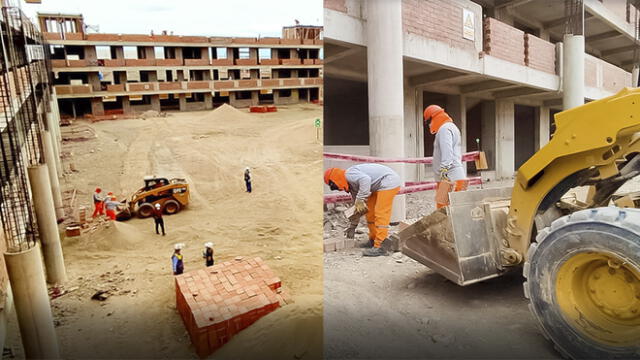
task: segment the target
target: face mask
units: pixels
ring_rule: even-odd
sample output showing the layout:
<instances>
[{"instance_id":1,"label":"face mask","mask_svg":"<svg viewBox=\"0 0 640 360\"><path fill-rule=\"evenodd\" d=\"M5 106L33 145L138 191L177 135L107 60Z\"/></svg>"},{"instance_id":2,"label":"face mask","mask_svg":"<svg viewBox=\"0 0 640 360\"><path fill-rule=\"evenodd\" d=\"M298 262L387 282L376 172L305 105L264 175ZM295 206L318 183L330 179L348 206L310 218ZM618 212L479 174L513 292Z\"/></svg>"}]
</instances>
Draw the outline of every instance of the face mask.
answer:
<instances>
[{"instance_id":1,"label":"face mask","mask_svg":"<svg viewBox=\"0 0 640 360\"><path fill-rule=\"evenodd\" d=\"M332 191L340 190L338 186L332 181L329 181L329 186Z\"/></svg>"}]
</instances>

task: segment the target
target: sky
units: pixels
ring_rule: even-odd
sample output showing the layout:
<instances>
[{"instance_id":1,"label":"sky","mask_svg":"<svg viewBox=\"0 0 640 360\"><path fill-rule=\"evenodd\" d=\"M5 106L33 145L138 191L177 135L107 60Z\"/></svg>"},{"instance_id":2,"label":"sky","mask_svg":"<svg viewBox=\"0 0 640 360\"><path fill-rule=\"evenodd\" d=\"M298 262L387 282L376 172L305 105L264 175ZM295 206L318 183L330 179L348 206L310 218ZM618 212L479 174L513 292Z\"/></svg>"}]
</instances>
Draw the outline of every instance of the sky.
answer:
<instances>
[{"instance_id":1,"label":"sky","mask_svg":"<svg viewBox=\"0 0 640 360\"><path fill-rule=\"evenodd\" d=\"M322 25L323 9L323 0L317 0L108 0L42 0L42 4L27 4L22 0L17 0L26 15L35 20L38 12L83 14L85 23L89 25L98 25L101 33L149 34L151 30L158 35L162 30L173 31L173 35L194 35L252 37L281 36L282 26L293 26L296 20L305 25Z\"/></svg>"}]
</instances>

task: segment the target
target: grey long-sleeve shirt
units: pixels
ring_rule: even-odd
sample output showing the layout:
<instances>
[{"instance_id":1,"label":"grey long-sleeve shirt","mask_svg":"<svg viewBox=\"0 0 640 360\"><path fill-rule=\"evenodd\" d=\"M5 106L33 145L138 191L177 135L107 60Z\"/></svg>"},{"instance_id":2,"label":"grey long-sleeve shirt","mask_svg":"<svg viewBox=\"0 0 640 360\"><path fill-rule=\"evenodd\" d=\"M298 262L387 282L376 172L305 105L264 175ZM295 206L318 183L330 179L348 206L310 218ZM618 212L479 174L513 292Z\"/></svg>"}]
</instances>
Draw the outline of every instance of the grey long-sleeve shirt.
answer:
<instances>
[{"instance_id":1,"label":"grey long-sleeve shirt","mask_svg":"<svg viewBox=\"0 0 640 360\"><path fill-rule=\"evenodd\" d=\"M345 174L349 187L349 191L353 199L359 199L366 200L372 192L392 189L401 186L401 181L399 175L389 167L378 164L360 164L352 166L347 169Z\"/></svg>"},{"instance_id":2,"label":"grey long-sleeve shirt","mask_svg":"<svg viewBox=\"0 0 640 360\"><path fill-rule=\"evenodd\" d=\"M447 122L441 126L436 134L434 144L433 164L432 165L436 180L440 180L440 169L444 168L448 170L447 174L450 181L454 181L466 178L466 172L462 164L461 135L459 130L455 124L451 122Z\"/></svg>"}]
</instances>

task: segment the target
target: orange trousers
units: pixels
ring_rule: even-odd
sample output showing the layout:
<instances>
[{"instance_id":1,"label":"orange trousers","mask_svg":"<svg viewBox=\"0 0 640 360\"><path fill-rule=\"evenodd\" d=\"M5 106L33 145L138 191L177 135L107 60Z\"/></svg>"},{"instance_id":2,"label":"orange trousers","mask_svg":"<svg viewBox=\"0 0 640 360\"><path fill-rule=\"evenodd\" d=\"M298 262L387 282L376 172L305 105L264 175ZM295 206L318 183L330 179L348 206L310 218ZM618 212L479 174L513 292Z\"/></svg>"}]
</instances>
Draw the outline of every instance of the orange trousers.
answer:
<instances>
[{"instance_id":1,"label":"orange trousers","mask_svg":"<svg viewBox=\"0 0 640 360\"><path fill-rule=\"evenodd\" d=\"M387 238L388 234L390 221L391 217L393 200L395 196L399 191L400 187L391 189L373 192L368 199L367 202L368 211L366 215L369 231L369 239L374 241L374 247L380 247L382 242Z\"/></svg>"},{"instance_id":2,"label":"orange trousers","mask_svg":"<svg viewBox=\"0 0 640 360\"><path fill-rule=\"evenodd\" d=\"M460 180L456 180L454 185L450 191L452 190L455 192L467 190L469 182L469 180L467 179L464 179ZM436 197L436 208L439 209L449 205L449 203L444 203L438 202Z\"/></svg>"}]
</instances>

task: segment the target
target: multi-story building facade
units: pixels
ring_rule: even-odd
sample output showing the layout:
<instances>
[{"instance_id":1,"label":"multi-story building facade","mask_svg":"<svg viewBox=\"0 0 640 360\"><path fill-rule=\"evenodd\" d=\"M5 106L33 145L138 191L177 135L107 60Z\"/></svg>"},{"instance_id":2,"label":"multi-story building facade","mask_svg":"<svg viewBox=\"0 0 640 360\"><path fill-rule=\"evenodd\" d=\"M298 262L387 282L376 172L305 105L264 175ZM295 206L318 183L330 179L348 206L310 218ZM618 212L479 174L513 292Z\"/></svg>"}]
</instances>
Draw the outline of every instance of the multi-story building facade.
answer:
<instances>
[{"instance_id":1,"label":"multi-story building facade","mask_svg":"<svg viewBox=\"0 0 640 360\"><path fill-rule=\"evenodd\" d=\"M241 38L193 36L177 36L168 34L148 35L86 33L82 15L39 14L39 22L45 38L50 46L55 88L62 114L77 116L88 114L96 116L144 111L187 110L210 109L219 104L228 103L236 107L264 104L290 104L302 101L317 102L322 100L323 93L322 26L296 26L283 28L283 38Z\"/></svg>"},{"instance_id":2,"label":"multi-story building facade","mask_svg":"<svg viewBox=\"0 0 640 360\"><path fill-rule=\"evenodd\" d=\"M474 0L392 0L383 2L355 0L325 0L325 84L327 91L325 102L325 147L330 151L374 156L411 157L431 156L433 136L423 128L422 110L430 104L439 104L447 110L461 129L465 151L484 150L487 156L490 169L482 174L486 178L511 178L518 167L549 140L553 127L553 115L563 109L563 98L569 95L566 84L575 81L576 70L584 100L589 101L609 96L632 84L632 69L638 61L636 33L638 13L633 1L617 0ZM579 54L563 45L566 30L575 18L583 20L583 51ZM428 166L407 165L402 168L406 181L431 179L432 174ZM570 64L565 60L568 54L579 61ZM388 119L383 127L380 119Z\"/></svg>"}]
</instances>

